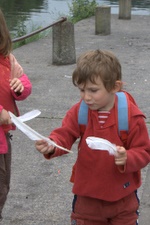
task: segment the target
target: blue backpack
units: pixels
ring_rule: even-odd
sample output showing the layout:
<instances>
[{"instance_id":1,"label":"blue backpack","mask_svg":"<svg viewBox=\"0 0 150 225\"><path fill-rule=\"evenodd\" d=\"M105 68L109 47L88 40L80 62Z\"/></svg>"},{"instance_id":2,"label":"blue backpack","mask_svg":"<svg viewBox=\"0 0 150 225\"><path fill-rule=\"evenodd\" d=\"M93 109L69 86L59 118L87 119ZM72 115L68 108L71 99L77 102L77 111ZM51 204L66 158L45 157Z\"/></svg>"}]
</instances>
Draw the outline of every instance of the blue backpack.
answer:
<instances>
[{"instance_id":1,"label":"blue backpack","mask_svg":"<svg viewBox=\"0 0 150 225\"><path fill-rule=\"evenodd\" d=\"M129 129L130 111L130 101L134 103L136 105L135 101L132 96L128 93L123 91L116 93L118 100L117 117L119 118L117 119L118 125L118 133L120 137L124 144L126 143L128 131ZM86 103L82 100L79 108L78 117L78 123L80 127L81 133L83 134L86 128L86 127L88 120L88 107Z\"/></svg>"}]
</instances>

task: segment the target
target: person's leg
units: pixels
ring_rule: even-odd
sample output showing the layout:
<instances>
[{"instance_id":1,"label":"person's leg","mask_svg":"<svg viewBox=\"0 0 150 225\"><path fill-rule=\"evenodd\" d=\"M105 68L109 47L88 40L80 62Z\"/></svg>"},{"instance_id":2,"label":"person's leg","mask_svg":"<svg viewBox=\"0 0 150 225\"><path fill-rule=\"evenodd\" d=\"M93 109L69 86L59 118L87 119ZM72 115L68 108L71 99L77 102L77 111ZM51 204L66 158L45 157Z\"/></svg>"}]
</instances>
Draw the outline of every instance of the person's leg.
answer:
<instances>
[{"instance_id":1,"label":"person's leg","mask_svg":"<svg viewBox=\"0 0 150 225\"><path fill-rule=\"evenodd\" d=\"M109 224L107 218L105 218L105 214L104 216L102 211L103 205L103 201L91 198L78 196L75 195L74 198L72 206L71 223L71 225L107 225Z\"/></svg>"},{"instance_id":2,"label":"person's leg","mask_svg":"<svg viewBox=\"0 0 150 225\"><path fill-rule=\"evenodd\" d=\"M123 199L118 202L118 205L116 205L116 209L118 210L118 214L115 214L117 215L113 217L115 218L111 218L110 223L112 225L123 225L121 224L130 225L138 225L138 214L139 204L139 200L137 196L137 193L135 192Z\"/></svg>"},{"instance_id":3,"label":"person's leg","mask_svg":"<svg viewBox=\"0 0 150 225\"><path fill-rule=\"evenodd\" d=\"M0 154L0 220L2 217L2 211L6 201L10 186L10 181L11 165L11 146L8 134L7 137L8 149L8 153L6 154Z\"/></svg>"},{"instance_id":4,"label":"person's leg","mask_svg":"<svg viewBox=\"0 0 150 225\"><path fill-rule=\"evenodd\" d=\"M71 218L71 225L124 225L122 224L129 225L137 225L139 202L136 193L133 193L128 196L120 200L113 202L109 202L97 199L89 198L87 197L75 196L73 203Z\"/></svg>"}]
</instances>

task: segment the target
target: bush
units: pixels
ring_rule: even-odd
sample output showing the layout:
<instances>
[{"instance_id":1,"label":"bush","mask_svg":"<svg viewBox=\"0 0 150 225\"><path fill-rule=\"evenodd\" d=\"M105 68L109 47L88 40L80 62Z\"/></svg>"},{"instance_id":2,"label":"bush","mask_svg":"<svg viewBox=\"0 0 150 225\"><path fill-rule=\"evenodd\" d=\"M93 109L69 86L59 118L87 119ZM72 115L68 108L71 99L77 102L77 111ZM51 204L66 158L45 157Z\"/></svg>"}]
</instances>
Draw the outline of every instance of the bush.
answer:
<instances>
[{"instance_id":1,"label":"bush","mask_svg":"<svg viewBox=\"0 0 150 225\"><path fill-rule=\"evenodd\" d=\"M96 0L88 1L90 0L73 0L71 7L69 4L69 8L71 16L71 20L74 24L75 23L83 19L85 19L95 15L95 10L96 6L98 6L98 4L96 2Z\"/></svg>"}]
</instances>

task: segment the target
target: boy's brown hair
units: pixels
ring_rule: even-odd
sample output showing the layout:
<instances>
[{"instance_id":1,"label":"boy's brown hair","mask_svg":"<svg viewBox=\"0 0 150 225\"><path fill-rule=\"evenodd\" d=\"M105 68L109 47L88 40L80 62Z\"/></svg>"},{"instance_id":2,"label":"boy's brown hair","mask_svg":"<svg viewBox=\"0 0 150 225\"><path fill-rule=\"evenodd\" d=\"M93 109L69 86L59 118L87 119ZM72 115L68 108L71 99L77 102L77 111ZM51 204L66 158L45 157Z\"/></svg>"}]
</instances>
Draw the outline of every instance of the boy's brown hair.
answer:
<instances>
[{"instance_id":1,"label":"boy's brown hair","mask_svg":"<svg viewBox=\"0 0 150 225\"><path fill-rule=\"evenodd\" d=\"M111 91L115 86L115 82L122 79L121 66L119 61L115 55L112 52L104 50L93 50L85 53L80 56L77 61L77 65L72 75L72 80L74 85L77 86L81 84L86 84L87 81L93 82L94 84L97 77L100 77L107 91Z\"/></svg>"},{"instance_id":2,"label":"boy's brown hair","mask_svg":"<svg viewBox=\"0 0 150 225\"><path fill-rule=\"evenodd\" d=\"M8 56L10 54L12 45L10 34L8 28L3 14L0 8L0 54L5 55L3 56Z\"/></svg>"}]
</instances>

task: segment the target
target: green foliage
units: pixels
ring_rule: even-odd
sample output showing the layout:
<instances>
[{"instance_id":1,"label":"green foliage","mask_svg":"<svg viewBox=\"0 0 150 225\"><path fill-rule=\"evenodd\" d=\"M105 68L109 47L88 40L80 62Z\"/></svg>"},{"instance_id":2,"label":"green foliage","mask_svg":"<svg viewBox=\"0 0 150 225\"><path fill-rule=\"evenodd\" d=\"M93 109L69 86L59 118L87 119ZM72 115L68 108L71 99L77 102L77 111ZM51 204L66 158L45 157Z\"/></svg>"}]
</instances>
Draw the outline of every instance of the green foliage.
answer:
<instances>
[{"instance_id":1,"label":"green foliage","mask_svg":"<svg viewBox=\"0 0 150 225\"><path fill-rule=\"evenodd\" d=\"M17 28L16 34L14 34L14 37L20 37L26 35L27 31L26 27L23 20L19 20ZM19 42L19 46L23 46L22 45L26 44L25 41L26 40L23 40Z\"/></svg>"},{"instance_id":2,"label":"green foliage","mask_svg":"<svg viewBox=\"0 0 150 225\"><path fill-rule=\"evenodd\" d=\"M23 20L19 20L17 26L17 36L20 37L26 34L27 32L27 30Z\"/></svg>"},{"instance_id":3,"label":"green foliage","mask_svg":"<svg viewBox=\"0 0 150 225\"><path fill-rule=\"evenodd\" d=\"M51 34L51 28L48 29L39 33L33 35L33 36L23 39L25 40L18 41L14 43L13 44L13 49L15 49L31 42L33 42L40 39L45 37ZM37 29L33 29L33 31L39 30ZM26 35L26 34L25 32L22 36Z\"/></svg>"},{"instance_id":4,"label":"green foliage","mask_svg":"<svg viewBox=\"0 0 150 225\"><path fill-rule=\"evenodd\" d=\"M74 24L75 23L83 19L85 19L95 15L95 8L99 5L96 2L96 0L73 0L72 3L72 5L69 5L69 8L71 16L71 20Z\"/></svg>"}]
</instances>

